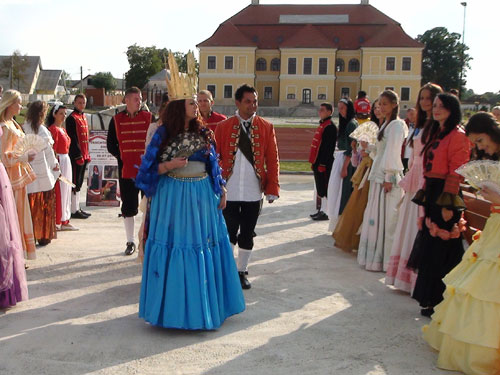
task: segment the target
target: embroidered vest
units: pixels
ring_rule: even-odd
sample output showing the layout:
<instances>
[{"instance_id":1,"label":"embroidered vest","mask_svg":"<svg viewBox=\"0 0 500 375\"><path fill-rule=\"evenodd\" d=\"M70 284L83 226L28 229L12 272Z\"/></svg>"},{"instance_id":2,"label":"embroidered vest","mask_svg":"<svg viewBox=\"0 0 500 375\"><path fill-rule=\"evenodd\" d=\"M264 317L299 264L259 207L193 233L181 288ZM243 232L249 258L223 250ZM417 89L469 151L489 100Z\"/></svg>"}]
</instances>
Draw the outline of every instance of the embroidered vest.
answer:
<instances>
[{"instance_id":1,"label":"embroidered vest","mask_svg":"<svg viewBox=\"0 0 500 375\"><path fill-rule=\"evenodd\" d=\"M120 156L123 163L122 174L122 178L135 178L141 163L141 157L145 151L145 143L147 131L152 117L151 113L146 111L139 111L136 116L132 118L125 112L121 112L114 116L114 120L117 138L119 143Z\"/></svg>"},{"instance_id":2,"label":"embroidered vest","mask_svg":"<svg viewBox=\"0 0 500 375\"><path fill-rule=\"evenodd\" d=\"M82 157L86 162L90 162L89 145L89 130L87 121L84 113L78 113L77 111L73 111L70 115L75 119L76 127L76 131L79 145Z\"/></svg>"}]
</instances>

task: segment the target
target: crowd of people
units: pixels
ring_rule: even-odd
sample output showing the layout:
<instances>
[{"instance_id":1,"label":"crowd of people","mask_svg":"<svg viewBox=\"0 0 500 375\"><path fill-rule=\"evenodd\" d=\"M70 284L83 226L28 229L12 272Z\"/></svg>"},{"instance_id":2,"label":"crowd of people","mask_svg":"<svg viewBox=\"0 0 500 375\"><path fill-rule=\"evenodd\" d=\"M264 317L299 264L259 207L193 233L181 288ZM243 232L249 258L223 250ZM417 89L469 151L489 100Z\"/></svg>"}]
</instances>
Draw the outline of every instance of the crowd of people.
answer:
<instances>
[{"instance_id":1,"label":"crowd of people","mask_svg":"<svg viewBox=\"0 0 500 375\"><path fill-rule=\"evenodd\" d=\"M463 126L460 102L454 93L445 93L437 84L428 83L420 89L416 106L407 110L407 120L400 119L400 99L393 90L384 90L372 104L361 90L356 101L343 97L338 103L339 125L334 124L332 103L322 103L319 109L320 122L312 141L309 160L314 176L317 212L309 216L314 220L328 220L336 248L356 253L359 265L366 270L386 272L385 283L410 294L421 305L421 314L432 319L424 329L424 338L440 352L439 367L471 374L491 374L500 369L500 344L498 287L500 194L489 187L479 191L493 205L485 230L465 253L462 232L466 229L463 214L466 207L461 191L462 177L456 170L473 158L498 160L500 156L500 126L493 114L477 113ZM244 289L249 289L248 266L254 245L255 229L264 199L271 204L280 197L278 149L273 125L257 115L258 95L254 87L244 84L235 91L236 114L228 118L214 111L211 91L198 91L186 75L171 74L157 120L142 107L141 90L133 86L125 92L125 109L111 118L106 148L117 160L126 240L125 255L132 255L136 250L134 217L142 210L138 247L143 266L139 316L153 325L176 329L207 330L219 328L227 317L245 311ZM42 100L30 103L23 126L14 120L22 108L21 95L15 90L7 90L0 101L1 162L0 167L0 229L0 308L12 306L28 297L24 259L35 259L36 245L45 246L57 237L57 230L78 230L69 219L86 219L91 215L80 208L79 196L89 159L89 128L83 111L87 98L77 94L70 116L62 104L49 108ZM169 57L169 66L177 64Z\"/></svg>"},{"instance_id":2,"label":"crowd of people","mask_svg":"<svg viewBox=\"0 0 500 375\"><path fill-rule=\"evenodd\" d=\"M81 210L78 203L79 191L82 185L85 171L85 166L90 160L88 149L88 127L83 111L87 101L83 94L76 95L75 108L70 116L66 117L66 106L57 105L49 109L47 103L38 100L29 104L22 127L16 120L22 109L22 96L17 90L7 90L2 95L0 102L0 161L0 173L2 188L1 198L2 218L1 232L2 243L0 247L1 270L0 277L0 308L12 306L28 297L25 271L27 267L25 259L36 259L36 246L46 246L57 237L57 231L75 231L79 229L70 223L71 218L87 219L91 214Z\"/></svg>"},{"instance_id":3,"label":"crowd of people","mask_svg":"<svg viewBox=\"0 0 500 375\"><path fill-rule=\"evenodd\" d=\"M358 265L367 270L385 272L385 283L410 294L421 306L420 315L432 318L430 326L424 326L424 337L439 353L438 367L461 371L468 374L495 374L500 372L499 275L498 217L500 198L500 181L492 181L499 186L499 192L485 186L478 192L491 203L491 215L482 234L464 254L464 240L462 234L466 228L464 217L465 204L461 190L462 177L456 170L468 163L472 154L477 159L491 159L497 161L500 156L500 124L493 114L482 112L473 115L464 127L460 103L455 93L445 93L440 86L429 82L420 89L416 107L408 109L406 121L399 119L399 96L392 90L384 90L372 104L370 122L363 116L356 121L352 100L343 97L338 104L339 117L338 136L331 121L332 107L329 103L322 104L319 110L320 124L311 145L310 163L314 173L318 212L310 216L315 220L329 220L335 247L357 254ZM365 105L366 94L360 93ZM346 124L352 125L346 133ZM327 213L320 210L326 205Z\"/></svg>"}]
</instances>

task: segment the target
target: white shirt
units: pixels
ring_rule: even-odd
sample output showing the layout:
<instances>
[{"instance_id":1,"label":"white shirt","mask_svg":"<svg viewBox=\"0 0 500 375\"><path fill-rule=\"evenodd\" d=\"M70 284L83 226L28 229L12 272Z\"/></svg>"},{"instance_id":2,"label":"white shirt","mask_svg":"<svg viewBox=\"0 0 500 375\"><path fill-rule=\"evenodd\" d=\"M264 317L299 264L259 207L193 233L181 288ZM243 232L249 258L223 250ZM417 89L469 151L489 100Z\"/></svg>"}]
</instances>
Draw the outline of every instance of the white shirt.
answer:
<instances>
[{"instance_id":1,"label":"white shirt","mask_svg":"<svg viewBox=\"0 0 500 375\"><path fill-rule=\"evenodd\" d=\"M233 168L233 173L229 178L226 185L227 191L227 201L239 201L252 202L262 200L262 193L259 180L255 172L254 168L240 150L238 149L236 153ZM239 115L238 111L236 111L236 115L240 121L240 125L246 133L246 128L242 125L243 120ZM253 121L255 114L247 121Z\"/></svg>"}]
</instances>

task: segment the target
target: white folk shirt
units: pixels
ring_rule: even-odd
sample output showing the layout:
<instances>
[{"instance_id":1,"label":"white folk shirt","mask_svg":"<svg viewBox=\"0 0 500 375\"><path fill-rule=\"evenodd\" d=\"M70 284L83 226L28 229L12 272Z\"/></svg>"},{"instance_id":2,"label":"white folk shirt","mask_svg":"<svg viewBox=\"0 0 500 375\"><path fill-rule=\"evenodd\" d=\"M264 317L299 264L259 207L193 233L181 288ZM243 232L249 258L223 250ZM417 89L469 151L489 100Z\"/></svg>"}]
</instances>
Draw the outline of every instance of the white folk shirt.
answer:
<instances>
[{"instance_id":1,"label":"white folk shirt","mask_svg":"<svg viewBox=\"0 0 500 375\"><path fill-rule=\"evenodd\" d=\"M233 173L229 178L226 185L227 191L227 201L242 201L249 202L260 201L262 198L262 193L260 185L260 181L257 177L254 168L240 150L238 148L233 166ZM242 124L243 120L239 115L238 111L236 111L236 115L240 121L240 126L245 132L246 130ZM253 121L255 114L247 121Z\"/></svg>"}]
</instances>

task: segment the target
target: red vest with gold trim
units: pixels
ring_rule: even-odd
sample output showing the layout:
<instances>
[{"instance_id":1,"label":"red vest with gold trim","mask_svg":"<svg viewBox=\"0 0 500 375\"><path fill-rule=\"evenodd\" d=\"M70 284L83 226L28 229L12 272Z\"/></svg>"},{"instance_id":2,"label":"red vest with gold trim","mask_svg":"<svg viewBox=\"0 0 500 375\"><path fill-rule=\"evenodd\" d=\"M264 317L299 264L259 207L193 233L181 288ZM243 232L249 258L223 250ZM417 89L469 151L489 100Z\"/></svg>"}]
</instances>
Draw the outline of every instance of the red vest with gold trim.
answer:
<instances>
[{"instance_id":1,"label":"red vest with gold trim","mask_svg":"<svg viewBox=\"0 0 500 375\"><path fill-rule=\"evenodd\" d=\"M310 163L313 164L315 163L317 158L319 149L321 145L322 140L322 136L325 128L329 125L333 124L331 121L331 117L327 120L322 122L318 127L313 138L311 145L309 160Z\"/></svg>"},{"instance_id":2,"label":"red vest with gold trim","mask_svg":"<svg viewBox=\"0 0 500 375\"><path fill-rule=\"evenodd\" d=\"M76 125L76 130L78 141L79 146L82 158L86 162L90 162L91 158L89 152L89 130L88 125L85 114L77 112L78 111L74 111L69 115L74 118Z\"/></svg>"},{"instance_id":3,"label":"red vest with gold trim","mask_svg":"<svg viewBox=\"0 0 500 375\"><path fill-rule=\"evenodd\" d=\"M119 143L120 156L123 163L122 174L122 178L135 178L141 163L141 157L145 151L145 141L148 128L151 122L152 116L150 112L144 111L140 111L132 118L125 112L121 112L114 116L114 120L117 138Z\"/></svg>"}]
</instances>

